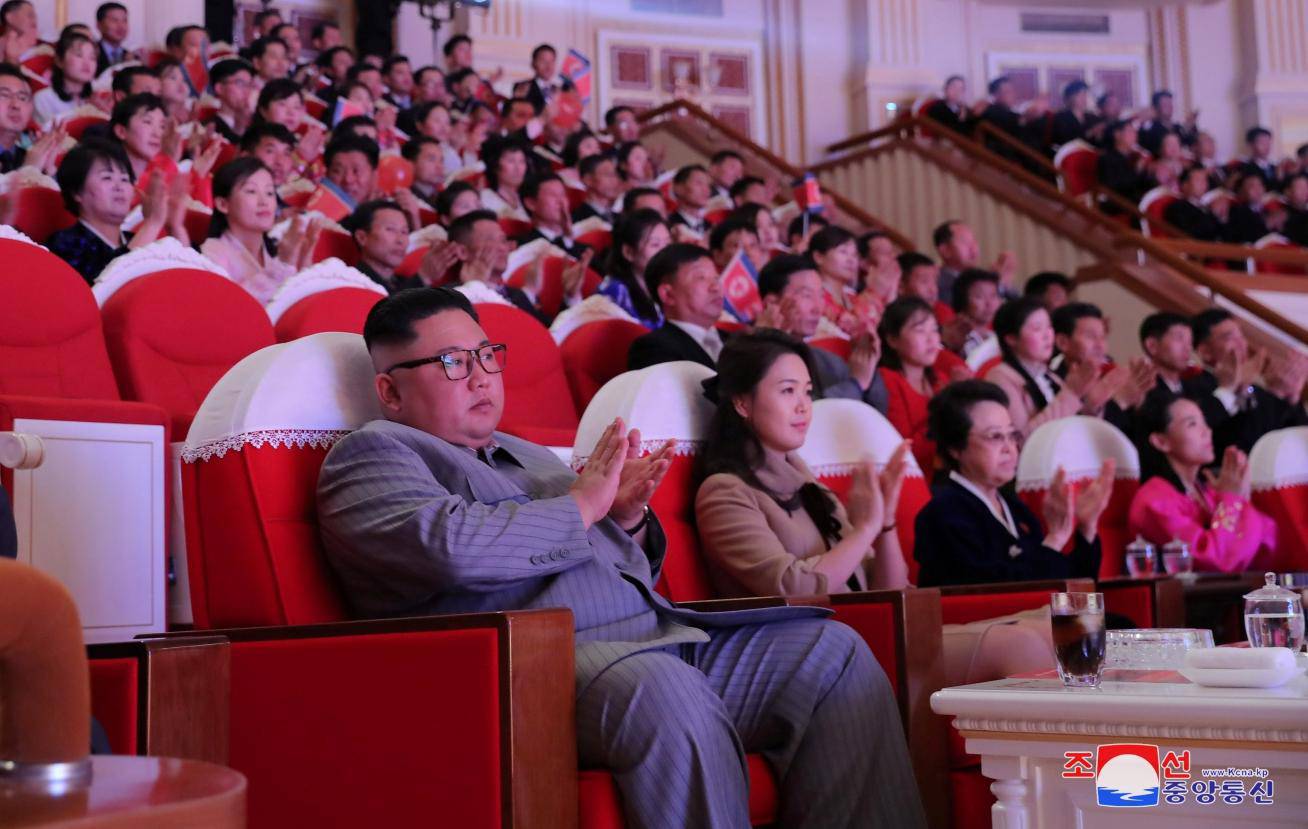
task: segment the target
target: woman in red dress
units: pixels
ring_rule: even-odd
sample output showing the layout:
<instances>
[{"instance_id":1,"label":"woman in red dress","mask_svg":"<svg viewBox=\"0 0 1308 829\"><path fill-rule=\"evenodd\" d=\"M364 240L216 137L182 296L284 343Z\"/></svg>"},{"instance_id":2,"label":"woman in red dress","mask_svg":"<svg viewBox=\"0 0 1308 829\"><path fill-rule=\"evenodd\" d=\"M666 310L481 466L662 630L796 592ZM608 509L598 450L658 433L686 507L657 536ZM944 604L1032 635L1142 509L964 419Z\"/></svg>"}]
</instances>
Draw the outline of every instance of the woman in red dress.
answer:
<instances>
[{"instance_id":1,"label":"woman in red dress","mask_svg":"<svg viewBox=\"0 0 1308 829\"><path fill-rule=\"evenodd\" d=\"M928 401L952 379L935 367L942 349L939 324L930 305L916 296L904 296L890 303L885 310L878 331L884 348L879 370L888 392L887 418L903 437L912 440L912 450L925 476L930 480L934 470L935 446L927 437L927 421Z\"/></svg>"}]
</instances>

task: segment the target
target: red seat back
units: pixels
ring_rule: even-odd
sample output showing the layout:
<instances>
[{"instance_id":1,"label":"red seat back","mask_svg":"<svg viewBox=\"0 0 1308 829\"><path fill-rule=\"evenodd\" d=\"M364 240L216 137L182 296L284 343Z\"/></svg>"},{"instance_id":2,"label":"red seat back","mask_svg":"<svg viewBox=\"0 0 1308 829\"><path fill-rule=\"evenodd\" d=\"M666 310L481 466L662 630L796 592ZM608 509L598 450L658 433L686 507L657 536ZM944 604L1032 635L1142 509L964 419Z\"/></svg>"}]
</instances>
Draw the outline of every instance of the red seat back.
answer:
<instances>
[{"instance_id":1,"label":"red seat back","mask_svg":"<svg viewBox=\"0 0 1308 829\"><path fill-rule=\"evenodd\" d=\"M186 435L192 417L216 381L243 357L275 342L271 324L262 306L236 283L210 272L176 268L137 278L122 286L106 300L102 310L107 345L120 390L126 399L157 404L170 415L176 436Z\"/></svg>"},{"instance_id":2,"label":"red seat back","mask_svg":"<svg viewBox=\"0 0 1308 829\"><path fill-rule=\"evenodd\" d=\"M844 360L848 360L852 349L852 341L846 338L840 337L824 337L809 341L809 346L820 348L835 354Z\"/></svg>"},{"instance_id":3,"label":"red seat back","mask_svg":"<svg viewBox=\"0 0 1308 829\"><path fill-rule=\"evenodd\" d=\"M109 359L98 309L87 282L64 261L35 245L9 239L0 239L0 316L0 393L30 396L119 400L119 394Z\"/></svg>"},{"instance_id":4,"label":"red seat back","mask_svg":"<svg viewBox=\"0 0 1308 829\"><path fill-rule=\"evenodd\" d=\"M285 342L316 333L335 331L362 334L364 322L370 310L381 298L377 293L360 288L345 287L320 292L301 299L285 311L274 325L277 342Z\"/></svg>"},{"instance_id":5,"label":"red seat back","mask_svg":"<svg viewBox=\"0 0 1308 829\"><path fill-rule=\"evenodd\" d=\"M1076 197L1092 191L1097 184L1099 153L1094 147L1083 141L1077 140L1064 145L1055 156L1055 165L1061 174L1064 190L1070 197Z\"/></svg>"},{"instance_id":6,"label":"red seat back","mask_svg":"<svg viewBox=\"0 0 1308 829\"><path fill-rule=\"evenodd\" d=\"M324 333L265 348L247 357L225 374L202 405L183 455L183 487L191 596L196 625L203 628L303 624L344 619L344 605L322 553L317 524L315 498L318 473L330 445L343 434L381 415L371 386L374 372L361 337L354 334Z\"/></svg>"},{"instance_id":7,"label":"red seat back","mask_svg":"<svg viewBox=\"0 0 1308 829\"><path fill-rule=\"evenodd\" d=\"M566 337L560 347L565 372L577 411L582 412L603 385L627 369L627 351L634 340L648 331L638 323L620 319L596 321L582 325Z\"/></svg>"},{"instance_id":8,"label":"red seat back","mask_svg":"<svg viewBox=\"0 0 1308 829\"><path fill-rule=\"evenodd\" d=\"M578 424L578 414L565 378L560 350L546 328L529 314L509 305L477 304L477 309L482 327L491 341L508 344L507 363L504 373L505 407L499 428L508 433L548 446L572 446Z\"/></svg>"},{"instance_id":9,"label":"red seat back","mask_svg":"<svg viewBox=\"0 0 1308 829\"><path fill-rule=\"evenodd\" d=\"M562 277L564 270L574 261L569 258L561 256L545 256L539 265L539 276L540 284L536 287L537 301L540 308L546 315L551 317L557 314L562 307L564 296ZM537 267L537 259L516 268L507 281L510 286L521 288L529 281ZM596 271L588 267L583 279L582 292L583 297L591 295L597 290L602 278Z\"/></svg>"},{"instance_id":10,"label":"red seat back","mask_svg":"<svg viewBox=\"0 0 1308 829\"><path fill-rule=\"evenodd\" d=\"M64 208L62 196L58 190L40 186L28 186L20 188L11 194L14 212L11 224L38 243L44 243L55 232L72 226L78 220Z\"/></svg>"},{"instance_id":11,"label":"red seat back","mask_svg":"<svg viewBox=\"0 0 1308 829\"><path fill-rule=\"evenodd\" d=\"M354 266L357 262L359 257L358 246L350 235L334 229L324 228L320 235L311 258L313 263L317 263L333 257L340 259L348 265Z\"/></svg>"}]
</instances>

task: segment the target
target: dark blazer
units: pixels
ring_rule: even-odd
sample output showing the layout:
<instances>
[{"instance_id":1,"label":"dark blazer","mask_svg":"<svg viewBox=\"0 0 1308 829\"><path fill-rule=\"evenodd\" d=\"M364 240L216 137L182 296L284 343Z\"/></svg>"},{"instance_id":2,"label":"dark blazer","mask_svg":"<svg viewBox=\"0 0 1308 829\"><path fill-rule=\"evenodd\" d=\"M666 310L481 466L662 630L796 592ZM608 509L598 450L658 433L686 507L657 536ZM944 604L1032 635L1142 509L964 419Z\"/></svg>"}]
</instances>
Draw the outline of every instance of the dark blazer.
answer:
<instances>
[{"instance_id":1,"label":"dark blazer","mask_svg":"<svg viewBox=\"0 0 1308 829\"><path fill-rule=\"evenodd\" d=\"M1101 557L1100 541L1086 542L1077 531L1072 553L1068 556L1043 545L1044 533L1041 523L1026 505L1012 495L1002 493L1020 534L1015 540L978 498L950 478L933 490L932 498L917 516L914 555L920 565L918 584L922 587L951 584L970 584L1097 576Z\"/></svg>"},{"instance_id":2,"label":"dark blazer","mask_svg":"<svg viewBox=\"0 0 1308 829\"><path fill-rule=\"evenodd\" d=\"M1190 237L1199 240L1211 242L1220 242L1223 232L1222 225L1214 214L1202 205L1197 205L1186 199L1179 199L1166 207L1163 216L1165 221Z\"/></svg>"},{"instance_id":3,"label":"dark blazer","mask_svg":"<svg viewBox=\"0 0 1308 829\"><path fill-rule=\"evenodd\" d=\"M1292 207L1287 207L1287 218L1281 233L1289 240L1301 246L1308 246L1308 211Z\"/></svg>"},{"instance_id":4,"label":"dark blazer","mask_svg":"<svg viewBox=\"0 0 1308 829\"><path fill-rule=\"evenodd\" d=\"M944 100L938 100L926 109L927 117L940 123L951 130L962 135L967 135L971 132L974 120L971 111L964 105L957 114Z\"/></svg>"},{"instance_id":5,"label":"dark blazer","mask_svg":"<svg viewBox=\"0 0 1308 829\"><path fill-rule=\"evenodd\" d=\"M1243 163L1238 170L1241 177L1255 175L1261 178L1268 191L1278 191L1282 189L1284 183L1280 178L1277 166L1273 162L1268 161L1261 165L1252 160Z\"/></svg>"},{"instance_id":6,"label":"dark blazer","mask_svg":"<svg viewBox=\"0 0 1308 829\"><path fill-rule=\"evenodd\" d=\"M661 327L634 340L629 348L628 359L628 370L635 370L662 363L686 360L695 362L716 370L715 362L697 341L677 326L667 321Z\"/></svg>"},{"instance_id":7,"label":"dark blazer","mask_svg":"<svg viewBox=\"0 0 1308 829\"><path fill-rule=\"evenodd\" d=\"M1102 152L1098 162L1098 177L1099 183L1118 193L1133 203L1138 203L1148 188L1149 182L1146 175L1138 171L1133 160L1119 152L1114 147Z\"/></svg>"},{"instance_id":8,"label":"dark blazer","mask_svg":"<svg viewBox=\"0 0 1308 829\"><path fill-rule=\"evenodd\" d=\"M79 221L70 227L56 232L47 240L46 245L51 252L65 261L85 279L89 285L93 283L103 269L116 257L127 252L126 246L114 248L104 242L100 237ZM130 240L131 233L123 235Z\"/></svg>"},{"instance_id":9,"label":"dark blazer","mask_svg":"<svg viewBox=\"0 0 1308 829\"><path fill-rule=\"evenodd\" d=\"M1068 109L1059 110L1054 116L1052 123L1052 141L1054 145L1062 145L1078 139L1089 141L1086 136L1087 131L1098 123L1100 117L1090 112L1085 113L1084 120L1078 120L1074 114Z\"/></svg>"},{"instance_id":10,"label":"dark blazer","mask_svg":"<svg viewBox=\"0 0 1308 829\"><path fill-rule=\"evenodd\" d=\"M515 83L512 89L513 97L518 98L524 98L531 102L538 115L543 111L547 102L544 94L536 82L536 77ZM567 78L559 76L558 81L561 92L571 91L575 88L572 82Z\"/></svg>"},{"instance_id":11,"label":"dark blazer","mask_svg":"<svg viewBox=\"0 0 1308 829\"><path fill-rule=\"evenodd\" d=\"M206 125L213 125L215 133L227 141L239 147L241 140L241 135L236 132L224 119L217 114L214 114L203 122Z\"/></svg>"},{"instance_id":12,"label":"dark blazer","mask_svg":"<svg viewBox=\"0 0 1308 829\"><path fill-rule=\"evenodd\" d=\"M1198 131L1194 128L1189 128L1174 122L1168 125L1152 120L1144 125L1138 132L1139 145L1157 157L1164 137L1170 133L1178 135L1183 146L1190 147L1196 142Z\"/></svg>"},{"instance_id":13,"label":"dark blazer","mask_svg":"<svg viewBox=\"0 0 1308 829\"><path fill-rule=\"evenodd\" d=\"M360 262L354 267L366 276L386 289L389 295L407 289L425 287L422 279L416 275L409 277L395 276L389 279L383 277L365 263Z\"/></svg>"},{"instance_id":14,"label":"dark blazer","mask_svg":"<svg viewBox=\"0 0 1308 829\"><path fill-rule=\"evenodd\" d=\"M1253 244L1269 233L1265 218L1262 212L1256 211L1247 205L1236 203L1231 206L1224 232L1225 240L1235 244Z\"/></svg>"},{"instance_id":15,"label":"dark blazer","mask_svg":"<svg viewBox=\"0 0 1308 829\"><path fill-rule=\"evenodd\" d=\"M106 49L106 45L103 40L96 42L97 65L96 70L97 76L112 66L132 59L130 51L124 47L122 59L115 61L111 61Z\"/></svg>"},{"instance_id":16,"label":"dark blazer","mask_svg":"<svg viewBox=\"0 0 1308 829\"><path fill-rule=\"evenodd\" d=\"M1 484L0 487L0 557L17 558L17 542L16 527L8 495Z\"/></svg>"},{"instance_id":17,"label":"dark blazer","mask_svg":"<svg viewBox=\"0 0 1308 829\"><path fill-rule=\"evenodd\" d=\"M530 314L548 328L553 319L541 311L524 291L515 287L504 285L498 290L514 306Z\"/></svg>"},{"instance_id":18,"label":"dark blazer","mask_svg":"<svg viewBox=\"0 0 1308 829\"><path fill-rule=\"evenodd\" d=\"M588 249L587 245L561 237L553 240L549 240L551 244L559 248L572 257L579 258L584 251ZM547 239L547 237L534 227L529 232L516 236L513 240L519 248L540 239Z\"/></svg>"},{"instance_id":19,"label":"dark blazer","mask_svg":"<svg viewBox=\"0 0 1308 829\"><path fill-rule=\"evenodd\" d=\"M1212 429L1215 456L1219 463L1226 448L1233 445L1247 454L1259 438L1271 431L1287 427L1308 425L1308 414L1302 405L1293 406L1260 386L1254 386L1252 396L1232 415L1214 394L1219 384L1215 375L1207 370L1183 381L1183 393L1197 400L1204 414L1207 425Z\"/></svg>"},{"instance_id":20,"label":"dark blazer","mask_svg":"<svg viewBox=\"0 0 1308 829\"><path fill-rule=\"evenodd\" d=\"M616 213L611 210L604 212L597 211L589 202L584 202L571 212L571 221L575 224L594 217L597 217L611 225L616 221Z\"/></svg>"}]
</instances>

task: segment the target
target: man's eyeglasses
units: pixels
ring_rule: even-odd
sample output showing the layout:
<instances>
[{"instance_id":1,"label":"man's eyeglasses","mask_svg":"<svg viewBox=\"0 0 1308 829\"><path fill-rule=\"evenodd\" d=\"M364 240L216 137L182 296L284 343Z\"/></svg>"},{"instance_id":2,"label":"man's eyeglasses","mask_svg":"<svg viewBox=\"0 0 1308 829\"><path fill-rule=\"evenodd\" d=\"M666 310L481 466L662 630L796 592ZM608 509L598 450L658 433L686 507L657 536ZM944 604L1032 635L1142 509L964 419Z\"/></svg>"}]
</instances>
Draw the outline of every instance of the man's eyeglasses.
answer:
<instances>
[{"instance_id":1,"label":"man's eyeglasses","mask_svg":"<svg viewBox=\"0 0 1308 829\"><path fill-rule=\"evenodd\" d=\"M388 368L384 373L388 374L398 369L413 369L432 363L441 363L448 380L455 381L465 379L470 375L474 362L480 365L484 371L491 374L503 372L506 364L507 344L489 344L475 349L457 349L435 356L396 363Z\"/></svg>"},{"instance_id":2,"label":"man's eyeglasses","mask_svg":"<svg viewBox=\"0 0 1308 829\"><path fill-rule=\"evenodd\" d=\"M988 446L995 447L999 447L1006 443L1010 443L1020 448L1023 438L1021 431L1015 429L1010 431L1006 431L996 430L973 434L980 442Z\"/></svg>"},{"instance_id":3,"label":"man's eyeglasses","mask_svg":"<svg viewBox=\"0 0 1308 829\"><path fill-rule=\"evenodd\" d=\"M29 103L33 100L31 94L27 92L16 92L5 89L0 89L0 102L8 103L10 101L15 99L22 103Z\"/></svg>"}]
</instances>

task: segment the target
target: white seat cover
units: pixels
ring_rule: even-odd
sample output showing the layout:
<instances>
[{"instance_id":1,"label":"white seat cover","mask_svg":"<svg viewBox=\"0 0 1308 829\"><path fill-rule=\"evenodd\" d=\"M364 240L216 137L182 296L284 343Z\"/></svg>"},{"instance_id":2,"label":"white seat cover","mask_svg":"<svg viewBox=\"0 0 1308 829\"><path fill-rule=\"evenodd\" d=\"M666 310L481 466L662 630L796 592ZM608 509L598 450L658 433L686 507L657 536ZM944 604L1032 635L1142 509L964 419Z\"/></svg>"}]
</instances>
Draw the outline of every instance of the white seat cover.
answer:
<instances>
[{"instance_id":1,"label":"white seat cover","mask_svg":"<svg viewBox=\"0 0 1308 829\"><path fill-rule=\"evenodd\" d=\"M99 306L103 307L109 298L126 284L138 278L171 269L186 269L208 271L225 278L231 278L221 266L171 237L164 237L150 244L131 251L112 260L99 275L92 286L92 291Z\"/></svg>"},{"instance_id":2,"label":"white seat cover","mask_svg":"<svg viewBox=\"0 0 1308 829\"><path fill-rule=\"evenodd\" d=\"M573 455L573 468L582 467L603 432L616 417L622 417L627 429L636 428L640 430L643 451L654 449L670 439L676 441L676 455L693 454L703 439L715 406L703 395L702 380L715 375L712 369L689 360L661 364L621 374L608 382L598 391L581 417Z\"/></svg>"},{"instance_id":3,"label":"white seat cover","mask_svg":"<svg viewBox=\"0 0 1308 829\"><path fill-rule=\"evenodd\" d=\"M244 358L223 376L205 398L192 423L181 457L188 464L242 449L245 445L304 446L325 447L368 422L383 417L373 386L375 372L361 335L330 331L312 335L290 342L267 347Z\"/></svg>"},{"instance_id":4,"label":"white seat cover","mask_svg":"<svg viewBox=\"0 0 1308 829\"><path fill-rule=\"evenodd\" d=\"M298 302L314 294L341 288L357 288L371 291L384 298L387 294L386 289L358 270L345 264L341 259L333 257L306 268L287 279L275 292L266 309L272 323L276 324L282 315Z\"/></svg>"},{"instance_id":5,"label":"white seat cover","mask_svg":"<svg viewBox=\"0 0 1308 829\"><path fill-rule=\"evenodd\" d=\"M997 335L991 334L986 337L978 346L969 353L965 361L968 367L975 373L987 362L1002 355Z\"/></svg>"},{"instance_id":6,"label":"white seat cover","mask_svg":"<svg viewBox=\"0 0 1308 829\"><path fill-rule=\"evenodd\" d=\"M798 454L817 477L835 477L850 474L857 465L870 456L877 469L882 469L903 439L891 423L876 409L858 400L831 398L814 402L812 420L804 443ZM922 472L913 455L909 452L907 477L923 478Z\"/></svg>"},{"instance_id":7,"label":"white seat cover","mask_svg":"<svg viewBox=\"0 0 1308 829\"><path fill-rule=\"evenodd\" d=\"M1252 489L1259 492L1308 485L1308 427L1291 427L1270 432L1259 439L1252 449L1249 458Z\"/></svg>"},{"instance_id":8,"label":"white seat cover","mask_svg":"<svg viewBox=\"0 0 1308 829\"><path fill-rule=\"evenodd\" d=\"M636 322L634 318L606 296L599 294L593 294L574 306L566 308L557 315L549 330L556 343L561 345L566 338L580 328L589 323L615 319Z\"/></svg>"},{"instance_id":9,"label":"white seat cover","mask_svg":"<svg viewBox=\"0 0 1308 829\"><path fill-rule=\"evenodd\" d=\"M1116 461L1115 479L1139 479L1140 467L1138 451L1126 435L1105 421L1093 417L1075 416L1049 422L1036 429L1027 439L1019 458L1017 485L1019 491L1046 490L1060 466L1064 468L1068 481L1080 480L1097 476L1103 461L1111 457Z\"/></svg>"}]
</instances>

